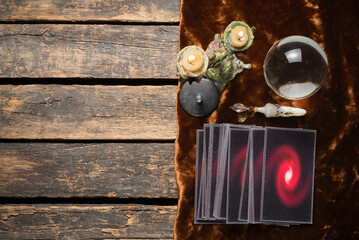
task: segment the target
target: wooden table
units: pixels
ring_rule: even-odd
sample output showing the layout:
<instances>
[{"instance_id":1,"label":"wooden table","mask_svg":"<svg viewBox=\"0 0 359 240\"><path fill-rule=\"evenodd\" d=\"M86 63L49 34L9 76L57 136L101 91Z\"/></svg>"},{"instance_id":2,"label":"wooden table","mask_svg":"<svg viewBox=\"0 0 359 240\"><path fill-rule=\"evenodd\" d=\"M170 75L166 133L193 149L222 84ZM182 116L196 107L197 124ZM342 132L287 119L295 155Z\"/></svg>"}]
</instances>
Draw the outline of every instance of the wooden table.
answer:
<instances>
[{"instance_id":1,"label":"wooden table","mask_svg":"<svg viewBox=\"0 0 359 240\"><path fill-rule=\"evenodd\" d=\"M174 141L177 133L176 110L177 81L175 65L178 48L179 0L124 0L120 1L88 0L65 1L57 0L1 0L0 5L0 201L0 239L110 239L114 238L139 239L173 239L173 224L176 213L177 193L174 171Z\"/></svg>"}]
</instances>

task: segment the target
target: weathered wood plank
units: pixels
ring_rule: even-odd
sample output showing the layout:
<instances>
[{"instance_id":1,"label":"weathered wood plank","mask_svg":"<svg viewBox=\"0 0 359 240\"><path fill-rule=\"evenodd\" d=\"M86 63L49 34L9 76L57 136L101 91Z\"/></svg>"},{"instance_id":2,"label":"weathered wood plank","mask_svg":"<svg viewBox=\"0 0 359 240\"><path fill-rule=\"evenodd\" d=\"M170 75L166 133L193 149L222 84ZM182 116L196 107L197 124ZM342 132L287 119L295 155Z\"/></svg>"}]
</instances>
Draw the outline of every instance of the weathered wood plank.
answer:
<instances>
[{"instance_id":1,"label":"weathered wood plank","mask_svg":"<svg viewBox=\"0 0 359 240\"><path fill-rule=\"evenodd\" d=\"M0 138L19 139L109 139L175 139L177 131L176 112L176 102L177 86L116 86L48 85L22 85L18 86L8 85L0 85Z\"/></svg>"},{"instance_id":2,"label":"weathered wood plank","mask_svg":"<svg viewBox=\"0 0 359 240\"><path fill-rule=\"evenodd\" d=\"M104 25L80 25L62 24L58 25L48 24L0 24L0 78L20 78L24 77L31 78L151 78L172 79L176 78L176 56L178 49L178 26Z\"/></svg>"},{"instance_id":3,"label":"weathered wood plank","mask_svg":"<svg viewBox=\"0 0 359 240\"><path fill-rule=\"evenodd\" d=\"M170 22L175 23L179 22L180 4L180 0L148 0L144 1L138 0L69 0L65 1L61 0L0 0L0 21L88 21L103 21L126 22Z\"/></svg>"},{"instance_id":4,"label":"weathered wood plank","mask_svg":"<svg viewBox=\"0 0 359 240\"><path fill-rule=\"evenodd\" d=\"M135 239L152 238L156 239L161 238L173 238L173 223L175 218L176 210L176 206L154 206L132 205L0 205L0 239L111 239L124 239L128 238Z\"/></svg>"},{"instance_id":5,"label":"weathered wood plank","mask_svg":"<svg viewBox=\"0 0 359 240\"><path fill-rule=\"evenodd\" d=\"M94 144L72 143L65 144L43 143L0 143L0 197L99 197L140 198L177 198L177 194L173 163L174 147L171 143L110 143Z\"/></svg>"}]
</instances>

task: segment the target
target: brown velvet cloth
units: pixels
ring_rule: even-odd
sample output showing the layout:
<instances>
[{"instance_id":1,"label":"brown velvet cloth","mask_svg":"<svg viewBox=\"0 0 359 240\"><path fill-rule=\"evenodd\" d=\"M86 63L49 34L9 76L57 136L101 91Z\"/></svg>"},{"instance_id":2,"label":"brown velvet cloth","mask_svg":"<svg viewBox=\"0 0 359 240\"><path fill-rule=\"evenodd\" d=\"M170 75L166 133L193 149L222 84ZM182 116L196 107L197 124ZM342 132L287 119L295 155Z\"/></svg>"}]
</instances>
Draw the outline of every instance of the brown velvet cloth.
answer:
<instances>
[{"instance_id":1,"label":"brown velvet cloth","mask_svg":"<svg viewBox=\"0 0 359 240\"><path fill-rule=\"evenodd\" d=\"M196 45L205 49L216 33L222 33L227 25L235 20L243 21L257 28L253 45L247 51L247 55L240 58L246 63L252 63L252 70L246 70L230 83L226 90L222 93L219 106L211 116L199 118L191 117L177 103L177 114L179 128L175 153L175 168L179 194L178 211L175 223L174 235L176 239L333 239L359 239L359 166L358 147L359 133L358 114L359 88L358 84L359 18L359 0L295 0L291 1L273 0L267 1L221 0L182 0L180 28L180 49L188 45ZM267 119L259 113L244 123L264 126L295 127L317 129L317 148L316 153L313 225L282 227L259 225L194 225L194 185L196 145L195 141L196 129L202 128L204 123L237 123L237 115L228 108L237 101L250 106L261 106L268 102L303 108L307 110L307 116L296 118L277 118ZM266 84L263 74L263 63L266 52L278 39L291 35L302 35L312 38L323 47L328 57L330 70L327 81L320 91L308 99L295 101L286 100L276 95Z\"/></svg>"}]
</instances>

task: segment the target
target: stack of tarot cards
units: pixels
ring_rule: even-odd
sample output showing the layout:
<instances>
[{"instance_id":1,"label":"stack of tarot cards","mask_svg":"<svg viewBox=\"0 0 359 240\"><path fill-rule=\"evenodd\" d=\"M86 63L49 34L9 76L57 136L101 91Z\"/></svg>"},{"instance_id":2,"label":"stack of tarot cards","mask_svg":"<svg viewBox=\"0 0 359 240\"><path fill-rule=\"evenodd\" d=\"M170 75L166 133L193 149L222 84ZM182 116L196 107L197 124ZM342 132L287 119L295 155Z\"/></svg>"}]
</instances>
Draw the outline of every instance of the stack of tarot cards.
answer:
<instances>
[{"instance_id":1,"label":"stack of tarot cards","mask_svg":"<svg viewBox=\"0 0 359 240\"><path fill-rule=\"evenodd\" d=\"M286 226L312 223L315 151L316 141L316 131L312 130L266 127L266 128L254 126L226 124L205 124L203 130L197 130L197 145L195 191L195 224L269 224Z\"/></svg>"}]
</instances>

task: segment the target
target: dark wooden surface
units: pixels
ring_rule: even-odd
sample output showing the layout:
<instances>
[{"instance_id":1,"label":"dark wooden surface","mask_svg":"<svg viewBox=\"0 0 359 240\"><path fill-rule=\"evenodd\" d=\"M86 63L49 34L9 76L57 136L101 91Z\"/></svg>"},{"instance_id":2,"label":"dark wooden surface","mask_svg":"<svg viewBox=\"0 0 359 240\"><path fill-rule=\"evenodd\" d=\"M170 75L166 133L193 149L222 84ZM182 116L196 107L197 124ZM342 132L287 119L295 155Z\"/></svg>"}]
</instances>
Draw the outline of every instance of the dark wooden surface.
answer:
<instances>
[{"instance_id":1,"label":"dark wooden surface","mask_svg":"<svg viewBox=\"0 0 359 240\"><path fill-rule=\"evenodd\" d=\"M169 239L173 238L173 230L170 223L174 221L176 210L176 206L129 205L99 205L95 204L87 205L61 205L57 204L51 205L37 204L39 205L12 205L0 206L0 231L2 239L112 239L116 238L121 239Z\"/></svg>"},{"instance_id":2,"label":"dark wooden surface","mask_svg":"<svg viewBox=\"0 0 359 240\"><path fill-rule=\"evenodd\" d=\"M1 21L64 21L89 22L100 21L113 22L137 22L141 23L145 22L154 23L158 22L169 23L178 23L179 19L179 15L180 1L176 0L88 0L26 0L0 0L0 17Z\"/></svg>"},{"instance_id":3,"label":"dark wooden surface","mask_svg":"<svg viewBox=\"0 0 359 240\"><path fill-rule=\"evenodd\" d=\"M0 121L2 125L0 132L0 138L17 139L23 138L32 139L109 139L123 140L134 139L148 139L173 140L177 133L176 110L176 98L177 86L103 86L97 85L93 86L73 85L16 85L2 85L0 91Z\"/></svg>"},{"instance_id":4,"label":"dark wooden surface","mask_svg":"<svg viewBox=\"0 0 359 240\"><path fill-rule=\"evenodd\" d=\"M179 0L120 1L88 0L79 1L41 0L0 1L0 229L0 239L173 239L173 224L176 213L177 192L174 174L174 142L177 132L176 110L177 78L175 72L175 61L178 48Z\"/></svg>"},{"instance_id":5,"label":"dark wooden surface","mask_svg":"<svg viewBox=\"0 0 359 240\"><path fill-rule=\"evenodd\" d=\"M173 78L176 73L176 52L178 48L178 26L149 25L108 25L98 24L94 25L64 24L1 24L0 29L0 54L1 58L0 73L0 78L86 78Z\"/></svg>"},{"instance_id":6,"label":"dark wooden surface","mask_svg":"<svg viewBox=\"0 0 359 240\"><path fill-rule=\"evenodd\" d=\"M0 195L10 197L92 197L145 198L177 198L173 161L174 151L172 143L99 143L94 144L74 143L2 143L0 147L0 180L1 184Z\"/></svg>"}]
</instances>

